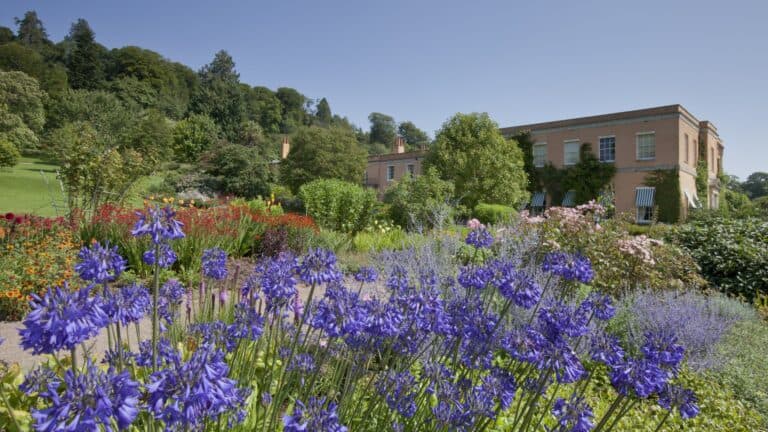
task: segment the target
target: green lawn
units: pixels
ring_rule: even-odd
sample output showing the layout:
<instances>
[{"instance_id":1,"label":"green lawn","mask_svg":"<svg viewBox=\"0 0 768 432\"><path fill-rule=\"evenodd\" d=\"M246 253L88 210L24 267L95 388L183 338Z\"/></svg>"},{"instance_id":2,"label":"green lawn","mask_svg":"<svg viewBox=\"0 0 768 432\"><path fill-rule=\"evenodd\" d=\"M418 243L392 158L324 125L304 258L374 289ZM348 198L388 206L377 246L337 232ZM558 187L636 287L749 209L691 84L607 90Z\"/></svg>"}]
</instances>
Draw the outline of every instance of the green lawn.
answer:
<instances>
[{"instance_id":1,"label":"green lawn","mask_svg":"<svg viewBox=\"0 0 768 432\"><path fill-rule=\"evenodd\" d=\"M65 198L61 190L60 184L56 178L56 172L57 166L46 163L39 159L25 157L20 159L19 163L13 168L0 170L0 213L12 212L17 213L30 213L43 216L58 216L53 204L54 200L59 207L58 215L64 215ZM47 186L44 178L49 182Z\"/></svg>"}]
</instances>

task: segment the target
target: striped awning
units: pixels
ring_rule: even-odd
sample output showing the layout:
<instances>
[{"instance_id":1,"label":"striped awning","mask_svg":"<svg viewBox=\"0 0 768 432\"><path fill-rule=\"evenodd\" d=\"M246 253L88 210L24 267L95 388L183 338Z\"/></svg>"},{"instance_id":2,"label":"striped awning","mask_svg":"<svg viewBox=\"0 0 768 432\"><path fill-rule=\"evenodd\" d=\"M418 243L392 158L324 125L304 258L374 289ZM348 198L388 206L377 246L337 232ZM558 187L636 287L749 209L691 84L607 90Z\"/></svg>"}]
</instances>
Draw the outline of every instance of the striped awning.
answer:
<instances>
[{"instance_id":1,"label":"striped awning","mask_svg":"<svg viewBox=\"0 0 768 432\"><path fill-rule=\"evenodd\" d=\"M531 207L544 207L545 200L545 196L546 196L545 192L537 192L532 196L531 203Z\"/></svg>"},{"instance_id":2,"label":"striped awning","mask_svg":"<svg viewBox=\"0 0 768 432\"><path fill-rule=\"evenodd\" d=\"M573 207L575 204L575 200L576 192L572 190L568 190L565 194L563 198L561 206L565 207Z\"/></svg>"},{"instance_id":3,"label":"striped awning","mask_svg":"<svg viewBox=\"0 0 768 432\"><path fill-rule=\"evenodd\" d=\"M654 205L655 187L637 187L636 190L636 207L653 207Z\"/></svg>"},{"instance_id":4,"label":"striped awning","mask_svg":"<svg viewBox=\"0 0 768 432\"><path fill-rule=\"evenodd\" d=\"M697 202L698 201L694 199L695 194L690 194L686 191L684 191L684 193L686 200L691 208L698 208Z\"/></svg>"}]
</instances>

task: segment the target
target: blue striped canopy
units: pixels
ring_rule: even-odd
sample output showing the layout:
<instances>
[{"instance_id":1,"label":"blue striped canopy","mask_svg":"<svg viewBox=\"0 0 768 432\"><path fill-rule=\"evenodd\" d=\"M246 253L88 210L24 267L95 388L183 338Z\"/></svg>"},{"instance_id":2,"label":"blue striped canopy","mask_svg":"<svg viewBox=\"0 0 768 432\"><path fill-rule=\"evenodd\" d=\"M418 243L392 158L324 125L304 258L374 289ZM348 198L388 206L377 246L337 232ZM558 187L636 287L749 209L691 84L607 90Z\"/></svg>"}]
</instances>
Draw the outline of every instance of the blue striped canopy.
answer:
<instances>
[{"instance_id":1,"label":"blue striped canopy","mask_svg":"<svg viewBox=\"0 0 768 432\"><path fill-rule=\"evenodd\" d=\"M561 206L565 207L573 207L575 204L575 191L571 190L570 190L565 193L565 194L563 198Z\"/></svg>"},{"instance_id":2,"label":"blue striped canopy","mask_svg":"<svg viewBox=\"0 0 768 432\"><path fill-rule=\"evenodd\" d=\"M653 207L654 205L655 187L637 187L636 190L636 207Z\"/></svg>"},{"instance_id":3,"label":"blue striped canopy","mask_svg":"<svg viewBox=\"0 0 768 432\"><path fill-rule=\"evenodd\" d=\"M544 207L545 199L545 192L537 192L532 196L531 203L531 207Z\"/></svg>"}]
</instances>

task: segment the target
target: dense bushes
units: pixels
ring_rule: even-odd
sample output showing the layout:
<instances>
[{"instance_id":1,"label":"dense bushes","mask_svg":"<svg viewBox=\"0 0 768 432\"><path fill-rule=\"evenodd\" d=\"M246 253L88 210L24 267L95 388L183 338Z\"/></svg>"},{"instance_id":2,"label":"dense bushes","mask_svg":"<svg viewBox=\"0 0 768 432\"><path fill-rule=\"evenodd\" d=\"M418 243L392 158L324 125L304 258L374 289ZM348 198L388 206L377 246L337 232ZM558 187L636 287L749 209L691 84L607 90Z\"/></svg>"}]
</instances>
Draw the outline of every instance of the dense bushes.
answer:
<instances>
[{"instance_id":1,"label":"dense bushes","mask_svg":"<svg viewBox=\"0 0 768 432\"><path fill-rule=\"evenodd\" d=\"M303 201L306 211L321 227L349 233L356 233L366 228L373 219L374 211L377 201L374 192L352 183L333 179L318 179L300 187L299 196Z\"/></svg>"},{"instance_id":2,"label":"dense bushes","mask_svg":"<svg viewBox=\"0 0 768 432\"><path fill-rule=\"evenodd\" d=\"M423 175L416 177L407 176L403 178L387 190L383 200L390 205L388 212L393 222L405 228L430 228L441 225L449 219L453 211L449 203L454 191L453 183L440 179L437 172L434 168L430 168Z\"/></svg>"},{"instance_id":3,"label":"dense bushes","mask_svg":"<svg viewBox=\"0 0 768 432\"><path fill-rule=\"evenodd\" d=\"M510 223L517 214L513 207L496 204L479 203L474 209L474 216L481 222L485 224L493 224L495 225L505 223Z\"/></svg>"},{"instance_id":4,"label":"dense bushes","mask_svg":"<svg viewBox=\"0 0 768 432\"><path fill-rule=\"evenodd\" d=\"M20 154L15 145L12 144L12 143L0 136L0 168L8 167L12 167L16 165L20 157Z\"/></svg>"},{"instance_id":5,"label":"dense bushes","mask_svg":"<svg viewBox=\"0 0 768 432\"><path fill-rule=\"evenodd\" d=\"M669 237L690 252L701 268L702 275L710 282L727 293L753 299L757 293L768 294L768 222L756 218L738 219L731 219L715 214L708 214L692 220L670 232Z\"/></svg>"}]
</instances>

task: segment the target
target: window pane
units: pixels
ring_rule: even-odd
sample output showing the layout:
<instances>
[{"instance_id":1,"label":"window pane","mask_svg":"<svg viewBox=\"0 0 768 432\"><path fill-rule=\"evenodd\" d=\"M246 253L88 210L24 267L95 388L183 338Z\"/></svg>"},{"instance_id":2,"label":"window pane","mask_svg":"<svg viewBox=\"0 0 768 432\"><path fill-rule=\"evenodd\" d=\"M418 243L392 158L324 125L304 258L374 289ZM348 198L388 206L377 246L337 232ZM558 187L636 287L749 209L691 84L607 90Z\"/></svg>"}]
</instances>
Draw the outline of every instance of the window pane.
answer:
<instances>
[{"instance_id":1,"label":"window pane","mask_svg":"<svg viewBox=\"0 0 768 432\"><path fill-rule=\"evenodd\" d=\"M564 145L564 165L575 165L579 160L579 152L580 142L565 142Z\"/></svg>"},{"instance_id":2,"label":"window pane","mask_svg":"<svg viewBox=\"0 0 768 432\"><path fill-rule=\"evenodd\" d=\"M655 159L655 133L638 134L636 138L637 154L637 159L643 160L644 159Z\"/></svg>"},{"instance_id":3,"label":"window pane","mask_svg":"<svg viewBox=\"0 0 768 432\"><path fill-rule=\"evenodd\" d=\"M536 144L533 148L533 160L534 166L539 167L543 167L546 162L546 144Z\"/></svg>"},{"instance_id":4,"label":"window pane","mask_svg":"<svg viewBox=\"0 0 768 432\"><path fill-rule=\"evenodd\" d=\"M600 161L605 162L613 162L615 159L615 137L604 137L599 139L599 153Z\"/></svg>"}]
</instances>

